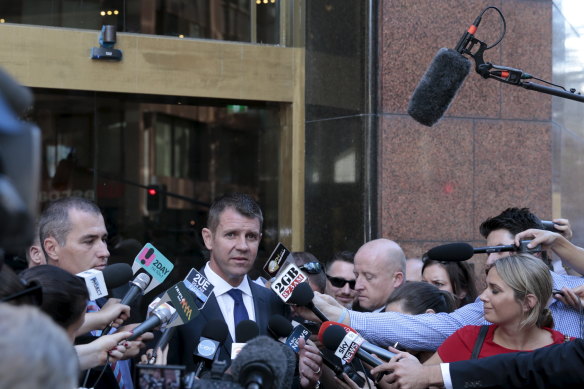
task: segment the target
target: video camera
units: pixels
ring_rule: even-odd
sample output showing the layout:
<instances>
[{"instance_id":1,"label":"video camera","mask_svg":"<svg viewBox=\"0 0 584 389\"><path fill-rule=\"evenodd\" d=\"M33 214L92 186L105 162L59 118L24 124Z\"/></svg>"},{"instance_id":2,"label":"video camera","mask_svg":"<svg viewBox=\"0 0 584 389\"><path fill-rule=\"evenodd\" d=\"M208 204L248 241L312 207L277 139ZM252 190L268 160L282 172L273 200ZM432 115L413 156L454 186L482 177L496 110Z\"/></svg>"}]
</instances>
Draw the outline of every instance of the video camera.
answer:
<instances>
[{"instance_id":1,"label":"video camera","mask_svg":"<svg viewBox=\"0 0 584 389\"><path fill-rule=\"evenodd\" d=\"M19 84L6 73L0 69L0 221L0 259L6 254L14 254L26 248L32 241L34 230L34 224L37 212L40 181L41 145L41 135L38 127L21 119L32 106L33 100L32 92L27 88Z\"/></svg>"}]
</instances>

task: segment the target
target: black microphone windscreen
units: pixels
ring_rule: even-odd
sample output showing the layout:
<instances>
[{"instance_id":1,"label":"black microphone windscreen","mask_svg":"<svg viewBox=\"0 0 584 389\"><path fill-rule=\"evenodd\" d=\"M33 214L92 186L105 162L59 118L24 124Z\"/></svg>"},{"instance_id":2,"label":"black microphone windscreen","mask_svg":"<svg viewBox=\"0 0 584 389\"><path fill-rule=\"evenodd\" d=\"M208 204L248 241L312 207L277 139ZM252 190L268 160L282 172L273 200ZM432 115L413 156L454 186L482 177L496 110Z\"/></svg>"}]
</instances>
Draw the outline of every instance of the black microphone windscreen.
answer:
<instances>
[{"instance_id":1,"label":"black microphone windscreen","mask_svg":"<svg viewBox=\"0 0 584 389\"><path fill-rule=\"evenodd\" d=\"M127 284L131 279L133 275L130 265L123 263L117 263L105 267L102 273L108 290Z\"/></svg>"},{"instance_id":2,"label":"black microphone windscreen","mask_svg":"<svg viewBox=\"0 0 584 389\"><path fill-rule=\"evenodd\" d=\"M437 53L429 67L416 88L409 102L408 113L411 117L420 123L427 126L431 126L437 122L444 114L448 108L461 85L469 73L471 68L471 64L469 60L457 51L445 48L441 48Z\"/></svg>"},{"instance_id":3,"label":"black microphone windscreen","mask_svg":"<svg viewBox=\"0 0 584 389\"><path fill-rule=\"evenodd\" d=\"M250 377L261 376L265 379L264 384L257 387L266 388L290 388L291 382L287 376L289 375L288 357L284 353L282 345L266 336L259 336L247 343L238 355L233 361L230 368L235 381L247 388Z\"/></svg>"},{"instance_id":4,"label":"black microphone windscreen","mask_svg":"<svg viewBox=\"0 0 584 389\"><path fill-rule=\"evenodd\" d=\"M283 388L291 388L293 384L297 361L296 354L292 349L292 348L282 343L278 343L286 359L286 372L282 380L281 384Z\"/></svg>"},{"instance_id":5,"label":"black microphone windscreen","mask_svg":"<svg viewBox=\"0 0 584 389\"><path fill-rule=\"evenodd\" d=\"M284 317L285 316L279 315L274 315L269 318L268 327L269 331L277 338L284 337L288 337L292 331L293 327L289 320Z\"/></svg>"},{"instance_id":6,"label":"black microphone windscreen","mask_svg":"<svg viewBox=\"0 0 584 389\"><path fill-rule=\"evenodd\" d=\"M202 331L201 336L210 339L217 341L223 344L227 338L228 334L228 329L227 325L224 320L218 319L214 319L216 320L211 320L207 322Z\"/></svg>"},{"instance_id":7,"label":"black microphone windscreen","mask_svg":"<svg viewBox=\"0 0 584 389\"><path fill-rule=\"evenodd\" d=\"M307 282L302 282L295 287L287 303L294 304L300 306L305 306L309 305L314 297L314 293L310 286Z\"/></svg>"},{"instance_id":8,"label":"black microphone windscreen","mask_svg":"<svg viewBox=\"0 0 584 389\"><path fill-rule=\"evenodd\" d=\"M236 341L238 343L246 343L251 340L259 336L259 328L255 322L251 320L243 320L237 325L235 329Z\"/></svg>"},{"instance_id":9,"label":"black microphone windscreen","mask_svg":"<svg viewBox=\"0 0 584 389\"><path fill-rule=\"evenodd\" d=\"M347 333L343 327L336 325L330 325L324 332L322 338L323 344L329 349L334 351L340 345Z\"/></svg>"},{"instance_id":10,"label":"black microphone windscreen","mask_svg":"<svg viewBox=\"0 0 584 389\"><path fill-rule=\"evenodd\" d=\"M457 262L464 261L470 259L474 254L474 249L470 244L462 242L457 243L452 243L434 247L430 249L427 253L428 258L432 260L438 261L442 261Z\"/></svg>"}]
</instances>

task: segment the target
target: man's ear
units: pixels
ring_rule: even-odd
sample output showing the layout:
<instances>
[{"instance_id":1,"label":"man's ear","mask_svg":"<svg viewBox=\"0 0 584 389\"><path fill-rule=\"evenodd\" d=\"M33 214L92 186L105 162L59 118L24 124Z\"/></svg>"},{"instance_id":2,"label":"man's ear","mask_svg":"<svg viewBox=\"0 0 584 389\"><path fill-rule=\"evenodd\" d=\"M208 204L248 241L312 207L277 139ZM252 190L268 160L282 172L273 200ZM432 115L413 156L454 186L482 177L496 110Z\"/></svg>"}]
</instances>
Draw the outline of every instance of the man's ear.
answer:
<instances>
[{"instance_id":1,"label":"man's ear","mask_svg":"<svg viewBox=\"0 0 584 389\"><path fill-rule=\"evenodd\" d=\"M433 314L437 313L431 308L427 308L429 309L426 309L425 313L429 313Z\"/></svg>"},{"instance_id":2,"label":"man's ear","mask_svg":"<svg viewBox=\"0 0 584 389\"><path fill-rule=\"evenodd\" d=\"M394 274L394 287L396 288L400 286L404 283L404 273L400 271L396 271Z\"/></svg>"},{"instance_id":3,"label":"man's ear","mask_svg":"<svg viewBox=\"0 0 584 389\"><path fill-rule=\"evenodd\" d=\"M212 242L213 234L211 230L207 228L203 228L202 231L202 235L205 245L208 250L212 250Z\"/></svg>"},{"instance_id":4,"label":"man's ear","mask_svg":"<svg viewBox=\"0 0 584 389\"><path fill-rule=\"evenodd\" d=\"M59 245L55 238L53 237L46 237L43 243L44 250L48 257L47 258L47 262L51 261L54 262L58 262L59 258L58 251L59 253Z\"/></svg>"},{"instance_id":5,"label":"man's ear","mask_svg":"<svg viewBox=\"0 0 584 389\"><path fill-rule=\"evenodd\" d=\"M29 258L30 256L32 262L36 265L41 265L46 264L46 260L42 251L41 247L37 245L33 245L29 247Z\"/></svg>"}]
</instances>

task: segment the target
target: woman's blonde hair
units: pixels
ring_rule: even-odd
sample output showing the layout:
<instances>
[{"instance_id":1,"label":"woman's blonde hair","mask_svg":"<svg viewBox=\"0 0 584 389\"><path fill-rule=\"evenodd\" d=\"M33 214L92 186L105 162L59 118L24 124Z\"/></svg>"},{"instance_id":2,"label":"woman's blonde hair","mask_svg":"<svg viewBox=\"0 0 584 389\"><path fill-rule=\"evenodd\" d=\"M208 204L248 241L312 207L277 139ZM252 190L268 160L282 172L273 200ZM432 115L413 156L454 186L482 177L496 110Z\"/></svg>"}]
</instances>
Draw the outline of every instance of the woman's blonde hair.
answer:
<instances>
[{"instance_id":1,"label":"woman's blonde hair","mask_svg":"<svg viewBox=\"0 0 584 389\"><path fill-rule=\"evenodd\" d=\"M529 254L516 254L501 258L496 261L494 266L502 280L514 291L515 297L518 302L523 303L528 294L532 294L536 297L537 301L534 307L526 313L520 324L521 328L528 326L546 327L553 328L553 319L550 311L545 307L552 294L552 280L549 269L542 260Z\"/></svg>"}]
</instances>

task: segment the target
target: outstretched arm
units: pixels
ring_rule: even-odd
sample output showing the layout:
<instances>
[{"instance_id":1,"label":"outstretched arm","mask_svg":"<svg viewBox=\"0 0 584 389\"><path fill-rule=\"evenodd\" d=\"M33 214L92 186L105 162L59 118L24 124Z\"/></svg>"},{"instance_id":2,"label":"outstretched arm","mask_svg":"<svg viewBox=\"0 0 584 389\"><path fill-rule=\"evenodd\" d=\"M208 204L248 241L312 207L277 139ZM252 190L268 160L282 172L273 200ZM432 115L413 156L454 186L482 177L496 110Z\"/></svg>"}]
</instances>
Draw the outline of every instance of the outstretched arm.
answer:
<instances>
[{"instance_id":1,"label":"outstretched arm","mask_svg":"<svg viewBox=\"0 0 584 389\"><path fill-rule=\"evenodd\" d=\"M584 249L574 245L561 234L549 231L536 229L528 229L528 230L521 232L515 236L515 244L518 245L521 240L532 240L528 247L531 248L541 244L545 250L550 249L560 257L562 261L579 273L584 274Z\"/></svg>"}]
</instances>

